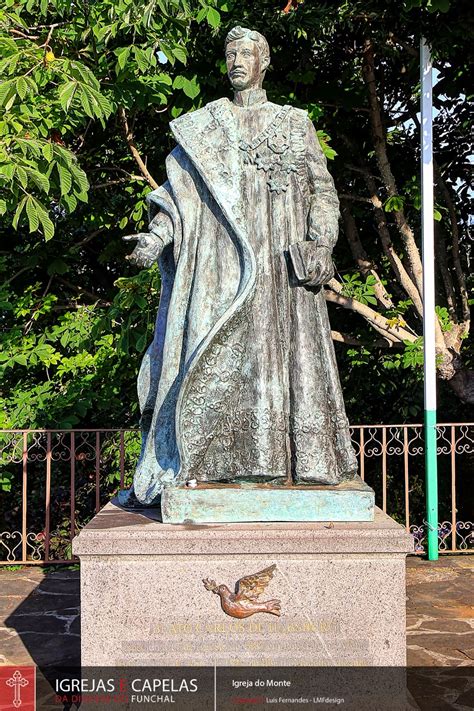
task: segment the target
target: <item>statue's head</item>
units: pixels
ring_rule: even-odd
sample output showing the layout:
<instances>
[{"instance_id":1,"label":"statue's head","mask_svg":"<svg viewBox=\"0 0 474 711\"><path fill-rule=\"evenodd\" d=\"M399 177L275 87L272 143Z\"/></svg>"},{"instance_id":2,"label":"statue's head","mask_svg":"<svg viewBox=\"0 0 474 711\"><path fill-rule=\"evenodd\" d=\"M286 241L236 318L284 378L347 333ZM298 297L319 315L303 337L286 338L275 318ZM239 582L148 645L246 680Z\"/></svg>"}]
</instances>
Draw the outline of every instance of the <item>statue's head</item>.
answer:
<instances>
[{"instance_id":1,"label":"statue's head","mask_svg":"<svg viewBox=\"0 0 474 711\"><path fill-rule=\"evenodd\" d=\"M270 52L268 43L264 36L258 32L237 26L227 34L225 42L225 54L227 66L227 73L233 88L238 91L261 87L265 74L270 62Z\"/></svg>"}]
</instances>

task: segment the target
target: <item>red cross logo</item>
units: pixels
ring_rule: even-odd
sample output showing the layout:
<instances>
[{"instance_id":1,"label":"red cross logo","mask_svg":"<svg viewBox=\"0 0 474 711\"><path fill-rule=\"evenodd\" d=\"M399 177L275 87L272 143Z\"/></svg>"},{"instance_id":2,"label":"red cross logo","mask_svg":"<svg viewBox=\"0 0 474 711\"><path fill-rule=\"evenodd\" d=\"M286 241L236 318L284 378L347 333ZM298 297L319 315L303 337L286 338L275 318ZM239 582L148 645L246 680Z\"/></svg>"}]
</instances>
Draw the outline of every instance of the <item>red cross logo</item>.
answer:
<instances>
[{"instance_id":1,"label":"red cross logo","mask_svg":"<svg viewBox=\"0 0 474 711\"><path fill-rule=\"evenodd\" d=\"M6 682L7 686L13 687L14 693L13 704L15 708L19 708L22 704L21 697L21 688L25 686L29 685L29 681L23 677L20 671L16 670L13 674Z\"/></svg>"},{"instance_id":2,"label":"red cross logo","mask_svg":"<svg viewBox=\"0 0 474 711\"><path fill-rule=\"evenodd\" d=\"M19 709L22 711L35 711L35 666L23 666L17 667L5 666L0 668L0 711L12 711Z\"/></svg>"}]
</instances>

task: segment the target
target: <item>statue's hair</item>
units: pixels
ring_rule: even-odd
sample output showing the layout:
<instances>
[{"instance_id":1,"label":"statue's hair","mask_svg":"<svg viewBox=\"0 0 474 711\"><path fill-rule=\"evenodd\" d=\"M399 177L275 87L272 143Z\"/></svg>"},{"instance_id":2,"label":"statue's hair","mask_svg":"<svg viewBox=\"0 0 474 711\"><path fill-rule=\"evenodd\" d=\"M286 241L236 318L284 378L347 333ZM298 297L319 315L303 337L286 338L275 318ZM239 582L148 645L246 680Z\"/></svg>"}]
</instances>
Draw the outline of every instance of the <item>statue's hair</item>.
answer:
<instances>
[{"instance_id":1,"label":"statue's hair","mask_svg":"<svg viewBox=\"0 0 474 711\"><path fill-rule=\"evenodd\" d=\"M248 38L257 43L260 54L262 58L270 58L270 49L266 38L259 32L238 26L237 26L230 30L225 39L225 49L229 43L244 38Z\"/></svg>"}]
</instances>

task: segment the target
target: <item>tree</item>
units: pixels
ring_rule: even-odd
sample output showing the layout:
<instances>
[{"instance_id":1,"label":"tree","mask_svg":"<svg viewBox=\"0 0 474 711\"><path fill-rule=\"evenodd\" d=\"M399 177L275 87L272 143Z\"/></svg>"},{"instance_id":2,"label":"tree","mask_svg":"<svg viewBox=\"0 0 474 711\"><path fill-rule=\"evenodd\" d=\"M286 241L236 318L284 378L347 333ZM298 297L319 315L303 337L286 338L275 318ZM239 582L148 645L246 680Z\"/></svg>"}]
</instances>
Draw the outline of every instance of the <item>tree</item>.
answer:
<instances>
[{"instance_id":1,"label":"tree","mask_svg":"<svg viewBox=\"0 0 474 711\"><path fill-rule=\"evenodd\" d=\"M4 308L1 362L3 374L4 426L56 426L124 424L137 421L134 386L138 357L151 338L160 285L158 271L129 272L121 237L146 227L145 195L164 179L164 158L173 145L168 129L168 120L222 95L225 84L222 45L226 31L237 23L261 29L269 39L273 59L266 85L271 100L307 107L317 128L341 197L343 233L336 256L339 275L328 286L326 299L340 308L333 310L334 338L346 347L342 356L356 371L372 369L381 383L384 375L409 398L411 385L419 379L422 361L417 112L418 90L418 40L421 28L432 44L440 73L437 89L437 171L438 326L439 376L450 381L459 397L472 401L471 358L465 346L469 329L466 159L468 154L467 53L468 2L343 2L333 5L263 0L259 5L220 1L154 0L100 0L72 5L61 0L8 0L0 15L2 45L0 102L4 112L0 128L0 204L4 225L0 267L6 276L0 299ZM366 415L359 404L358 419Z\"/></svg>"},{"instance_id":2,"label":"tree","mask_svg":"<svg viewBox=\"0 0 474 711\"><path fill-rule=\"evenodd\" d=\"M265 32L272 48L273 68L270 91L275 100L296 102L309 110L329 158L335 158L331 167L339 190L346 243L338 248L339 276L328 284L326 299L357 316L343 321L353 329L334 332L335 339L348 345L358 360L362 349L389 348L389 354L382 356L385 369L403 368L422 371L422 277L420 221L419 152L419 39L423 33L432 46L438 73L434 101L438 114L435 121L436 149L436 196L438 291L436 338L439 378L448 382L461 401L474 402L474 377L471 368L473 354L466 349L470 326L469 278L467 270L469 213L468 198L470 141L469 135L471 124L468 101L469 54L465 44L466 28L473 24L468 3L444 1L383 3L363 1L330 6L300 2L287 3L282 16L270 11L274 3L261 3L257 9L239 6L234 17ZM375 331L375 338L368 335L367 324ZM328 148L329 135L336 150Z\"/></svg>"}]
</instances>

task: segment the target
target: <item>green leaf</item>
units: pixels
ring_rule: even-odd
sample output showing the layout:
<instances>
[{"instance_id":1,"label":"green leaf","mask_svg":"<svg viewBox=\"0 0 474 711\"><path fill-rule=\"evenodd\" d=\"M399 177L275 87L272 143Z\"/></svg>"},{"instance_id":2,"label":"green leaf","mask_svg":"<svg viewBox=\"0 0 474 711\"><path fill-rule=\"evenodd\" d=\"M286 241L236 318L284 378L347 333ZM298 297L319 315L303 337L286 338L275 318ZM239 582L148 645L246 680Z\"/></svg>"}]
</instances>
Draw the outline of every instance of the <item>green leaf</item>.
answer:
<instances>
[{"instance_id":1,"label":"green leaf","mask_svg":"<svg viewBox=\"0 0 474 711\"><path fill-rule=\"evenodd\" d=\"M78 202L76 197L74 194L70 193L62 196L62 202L67 206L69 213L73 212L76 208L77 206L77 202Z\"/></svg>"},{"instance_id":2,"label":"green leaf","mask_svg":"<svg viewBox=\"0 0 474 711\"><path fill-rule=\"evenodd\" d=\"M0 61L0 75L9 74L13 74L15 70L19 60L23 53L15 50L15 53L6 57Z\"/></svg>"},{"instance_id":3,"label":"green leaf","mask_svg":"<svg viewBox=\"0 0 474 711\"><path fill-rule=\"evenodd\" d=\"M11 163L6 163L2 165L0 165L0 175L4 175L7 179L11 181L14 176L15 172L15 166L10 162Z\"/></svg>"},{"instance_id":4,"label":"green leaf","mask_svg":"<svg viewBox=\"0 0 474 711\"><path fill-rule=\"evenodd\" d=\"M147 343L147 335L148 334L144 333L137 339L136 344L136 348L139 352L143 351Z\"/></svg>"},{"instance_id":5,"label":"green leaf","mask_svg":"<svg viewBox=\"0 0 474 711\"><path fill-rule=\"evenodd\" d=\"M338 155L336 151L332 148L326 144L325 144L323 148L324 155L325 155L328 160L334 160L334 158Z\"/></svg>"},{"instance_id":6,"label":"green leaf","mask_svg":"<svg viewBox=\"0 0 474 711\"><path fill-rule=\"evenodd\" d=\"M444 13L448 12L450 8L450 0L428 0L427 7L429 12L436 12L438 11Z\"/></svg>"},{"instance_id":7,"label":"green leaf","mask_svg":"<svg viewBox=\"0 0 474 711\"><path fill-rule=\"evenodd\" d=\"M83 84L80 88L80 95L81 101L86 112L91 118L95 117L100 118L107 117L112 111L112 106L106 97L97 90Z\"/></svg>"},{"instance_id":8,"label":"green leaf","mask_svg":"<svg viewBox=\"0 0 474 711\"><path fill-rule=\"evenodd\" d=\"M96 90L98 90L100 86L98 81L93 72L86 66L80 62L74 61L65 63L65 70L69 67L72 77L76 79L81 83L86 86L88 86Z\"/></svg>"},{"instance_id":9,"label":"green leaf","mask_svg":"<svg viewBox=\"0 0 474 711\"><path fill-rule=\"evenodd\" d=\"M4 105L8 103L13 93L14 96L15 90L14 79L10 80L4 81L0 84L0 106Z\"/></svg>"},{"instance_id":10,"label":"green leaf","mask_svg":"<svg viewBox=\"0 0 474 711\"><path fill-rule=\"evenodd\" d=\"M161 83L159 84L163 84L167 86L172 86L173 82L173 81L169 75L164 73L159 73L156 78Z\"/></svg>"},{"instance_id":11,"label":"green leaf","mask_svg":"<svg viewBox=\"0 0 474 711\"><path fill-rule=\"evenodd\" d=\"M186 77L184 80L183 90L186 95L187 96L192 99L196 98L200 92L200 87L197 81L197 77L195 76L189 81Z\"/></svg>"},{"instance_id":12,"label":"green leaf","mask_svg":"<svg viewBox=\"0 0 474 711\"><path fill-rule=\"evenodd\" d=\"M13 227L17 230L19 220L22 212L25 206L27 199L28 196L24 196L18 205L15 212L12 222Z\"/></svg>"},{"instance_id":13,"label":"green leaf","mask_svg":"<svg viewBox=\"0 0 474 711\"><path fill-rule=\"evenodd\" d=\"M66 113L68 111L74 96L76 92L79 84L75 81L69 81L59 87L59 99L61 106Z\"/></svg>"},{"instance_id":14,"label":"green leaf","mask_svg":"<svg viewBox=\"0 0 474 711\"><path fill-rule=\"evenodd\" d=\"M174 78L173 85L172 85L174 89L181 89L185 86L186 79L183 75L179 75Z\"/></svg>"},{"instance_id":15,"label":"green leaf","mask_svg":"<svg viewBox=\"0 0 474 711\"><path fill-rule=\"evenodd\" d=\"M24 99L26 95L28 90L28 86L26 81L23 77L19 77L16 82L16 90L19 96L22 100Z\"/></svg>"},{"instance_id":16,"label":"green leaf","mask_svg":"<svg viewBox=\"0 0 474 711\"><path fill-rule=\"evenodd\" d=\"M61 275L67 272L69 268L68 264L62 259L59 258L52 261L49 265L47 271L49 275L55 274L59 274Z\"/></svg>"},{"instance_id":17,"label":"green leaf","mask_svg":"<svg viewBox=\"0 0 474 711\"><path fill-rule=\"evenodd\" d=\"M78 96L81 103L83 109L87 116L93 118L100 117L101 115L100 109L97 104L97 103L92 95L92 102L88 87L80 86L78 92Z\"/></svg>"},{"instance_id":18,"label":"green leaf","mask_svg":"<svg viewBox=\"0 0 474 711\"><path fill-rule=\"evenodd\" d=\"M152 0L145 8L143 14L143 23L145 27L150 27L152 23L156 0Z\"/></svg>"},{"instance_id":19,"label":"green leaf","mask_svg":"<svg viewBox=\"0 0 474 711\"><path fill-rule=\"evenodd\" d=\"M62 196L69 194L71 190L72 186L72 176L70 172L65 168L59 164L56 165L60 181L60 187Z\"/></svg>"},{"instance_id":20,"label":"green leaf","mask_svg":"<svg viewBox=\"0 0 474 711\"><path fill-rule=\"evenodd\" d=\"M43 192L48 193L50 188L49 180L47 176L32 168L27 167L26 170L28 176L35 185Z\"/></svg>"},{"instance_id":21,"label":"green leaf","mask_svg":"<svg viewBox=\"0 0 474 711\"><path fill-rule=\"evenodd\" d=\"M220 27L219 26L221 21L221 17L219 12L215 9L211 7L209 7L207 11L207 20L210 25L214 28Z\"/></svg>"},{"instance_id":22,"label":"green leaf","mask_svg":"<svg viewBox=\"0 0 474 711\"><path fill-rule=\"evenodd\" d=\"M39 221L35 203L36 201L29 195L26 204L26 210L29 222L29 226L30 232L36 232L39 227Z\"/></svg>"},{"instance_id":23,"label":"green leaf","mask_svg":"<svg viewBox=\"0 0 474 711\"><path fill-rule=\"evenodd\" d=\"M85 172L75 164L70 164L69 168L72 175L76 184L78 185L80 193L86 193L89 189L89 183ZM78 198L82 200L81 195L77 195ZM87 201L87 194L84 200Z\"/></svg>"},{"instance_id":24,"label":"green leaf","mask_svg":"<svg viewBox=\"0 0 474 711\"><path fill-rule=\"evenodd\" d=\"M160 40L159 46L161 50L171 64L172 65L176 64L175 63L176 59L170 46L166 41Z\"/></svg>"},{"instance_id":25,"label":"green leaf","mask_svg":"<svg viewBox=\"0 0 474 711\"><path fill-rule=\"evenodd\" d=\"M325 156L329 160L333 160L338 154L333 148L329 146L329 142L331 139L329 135L325 131L321 130L317 130L317 136L321 147Z\"/></svg>"},{"instance_id":26,"label":"green leaf","mask_svg":"<svg viewBox=\"0 0 474 711\"><path fill-rule=\"evenodd\" d=\"M22 166L18 165L15 166L15 171L19 181L23 188L26 188L28 184L28 176L26 171Z\"/></svg>"},{"instance_id":27,"label":"green leaf","mask_svg":"<svg viewBox=\"0 0 474 711\"><path fill-rule=\"evenodd\" d=\"M141 49L137 47L134 47L134 54L137 65L141 72L147 72L149 69L149 61L147 56L145 52Z\"/></svg>"},{"instance_id":28,"label":"green leaf","mask_svg":"<svg viewBox=\"0 0 474 711\"><path fill-rule=\"evenodd\" d=\"M45 159L49 162L53 160L53 148L51 143L47 142L45 142L42 147L42 152Z\"/></svg>"},{"instance_id":29,"label":"green leaf","mask_svg":"<svg viewBox=\"0 0 474 711\"><path fill-rule=\"evenodd\" d=\"M119 71L123 70L125 66L130 55L131 50L131 46L127 46L114 50L117 57L117 62L116 66Z\"/></svg>"},{"instance_id":30,"label":"green leaf","mask_svg":"<svg viewBox=\"0 0 474 711\"><path fill-rule=\"evenodd\" d=\"M48 241L53 237L54 233L54 225L50 218L47 209L40 203L38 201L36 205L39 219L41 224L46 241Z\"/></svg>"},{"instance_id":31,"label":"green leaf","mask_svg":"<svg viewBox=\"0 0 474 711\"><path fill-rule=\"evenodd\" d=\"M386 212L399 211L403 209L404 203L404 198L398 195L394 195L387 200L384 205L384 209Z\"/></svg>"},{"instance_id":32,"label":"green leaf","mask_svg":"<svg viewBox=\"0 0 474 711\"><path fill-rule=\"evenodd\" d=\"M186 52L184 48L179 46L175 46L172 50L173 55L178 59L181 63L186 64L187 60L187 56Z\"/></svg>"}]
</instances>

